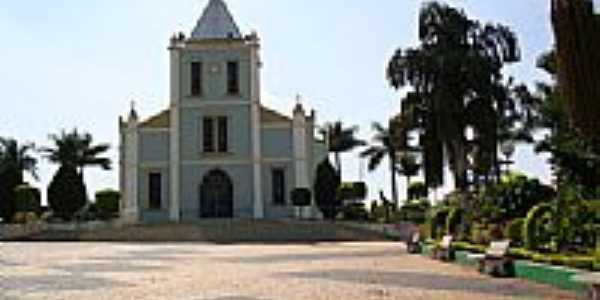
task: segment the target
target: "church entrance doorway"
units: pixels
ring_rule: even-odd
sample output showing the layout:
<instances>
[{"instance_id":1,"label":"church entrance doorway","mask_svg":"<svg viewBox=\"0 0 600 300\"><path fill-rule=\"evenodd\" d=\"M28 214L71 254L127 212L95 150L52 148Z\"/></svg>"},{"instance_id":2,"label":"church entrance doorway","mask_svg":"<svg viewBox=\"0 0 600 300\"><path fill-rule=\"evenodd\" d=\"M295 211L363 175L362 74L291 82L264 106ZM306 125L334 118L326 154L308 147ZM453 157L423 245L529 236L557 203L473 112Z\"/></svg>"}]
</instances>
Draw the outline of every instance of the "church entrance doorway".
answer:
<instances>
[{"instance_id":1,"label":"church entrance doorway","mask_svg":"<svg viewBox=\"0 0 600 300\"><path fill-rule=\"evenodd\" d=\"M233 218L233 185L229 176L224 172L220 170L213 170L205 176L200 187L200 218Z\"/></svg>"}]
</instances>

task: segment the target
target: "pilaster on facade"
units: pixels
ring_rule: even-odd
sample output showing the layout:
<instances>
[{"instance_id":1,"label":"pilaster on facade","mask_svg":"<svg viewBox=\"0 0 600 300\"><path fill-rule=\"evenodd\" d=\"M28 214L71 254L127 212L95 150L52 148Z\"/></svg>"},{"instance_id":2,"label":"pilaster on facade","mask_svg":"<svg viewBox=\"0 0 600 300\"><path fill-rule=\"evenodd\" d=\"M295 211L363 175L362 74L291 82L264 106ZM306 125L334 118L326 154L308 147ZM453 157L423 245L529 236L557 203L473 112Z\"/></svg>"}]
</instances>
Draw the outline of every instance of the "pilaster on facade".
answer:
<instances>
[{"instance_id":1,"label":"pilaster on facade","mask_svg":"<svg viewBox=\"0 0 600 300\"><path fill-rule=\"evenodd\" d=\"M179 222L181 217L180 206L180 193L181 189L180 182L181 167L180 162L180 114L181 92L181 53L184 46L184 37L180 36L171 39L171 46L169 47L170 55L170 130L169 169L170 174L169 217L172 222Z\"/></svg>"},{"instance_id":2,"label":"pilaster on facade","mask_svg":"<svg viewBox=\"0 0 600 300\"><path fill-rule=\"evenodd\" d=\"M254 187L253 186L254 193L253 197L254 217L256 219L263 219L265 214L265 207L262 188L262 167L261 130L262 132L261 124L260 81L260 75L261 63L259 54L260 48L259 40L256 34L254 32L249 41L249 45L251 48L251 55L250 59L251 67L251 116L252 138L253 181Z\"/></svg>"},{"instance_id":3,"label":"pilaster on facade","mask_svg":"<svg viewBox=\"0 0 600 300\"><path fill-rule=\"evenodd\" d=\"M120 174L122 177L120 181L123 193L123 203L120 214L122 219L125 223L135 223L139 221L140 210L139 209L139 186L138 182L139 164L139 133L138 124L139 122L137 114L132 107L128 120L124 123L120 121L121 141L122 143L120 151L120 156L121 160L120 165Z\"/></svg>"}]
</instances>

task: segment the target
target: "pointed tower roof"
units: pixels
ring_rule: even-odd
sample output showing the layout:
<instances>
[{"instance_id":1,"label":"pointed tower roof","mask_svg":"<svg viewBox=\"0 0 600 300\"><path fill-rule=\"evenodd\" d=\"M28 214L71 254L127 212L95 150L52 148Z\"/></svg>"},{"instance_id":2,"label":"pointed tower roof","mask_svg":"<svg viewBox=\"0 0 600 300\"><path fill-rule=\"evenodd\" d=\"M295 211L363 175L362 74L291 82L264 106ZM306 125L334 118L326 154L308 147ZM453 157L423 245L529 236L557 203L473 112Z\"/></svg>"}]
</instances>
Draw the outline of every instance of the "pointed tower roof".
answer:
<instances>
[{"instance_id":1,"label":"pointed tower roof","mask_svg":"<svg viewBox=\"0 0 600 300\"><path fill-rule=\"evenodd\" d=\"M238 38L242 38L239 28L235 22L226 4L221 0L210 0L202 15L192 33L191 38L194 39L217 39Z\"/></svg>"}]
</instances>

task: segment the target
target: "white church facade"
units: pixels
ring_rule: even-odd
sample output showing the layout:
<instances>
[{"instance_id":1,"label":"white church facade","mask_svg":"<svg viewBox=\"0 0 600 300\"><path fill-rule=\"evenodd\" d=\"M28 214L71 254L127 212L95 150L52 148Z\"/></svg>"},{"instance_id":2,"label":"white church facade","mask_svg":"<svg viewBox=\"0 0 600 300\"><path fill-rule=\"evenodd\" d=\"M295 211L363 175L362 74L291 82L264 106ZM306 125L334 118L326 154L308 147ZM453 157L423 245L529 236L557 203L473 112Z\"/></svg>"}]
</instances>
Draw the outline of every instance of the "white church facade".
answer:
<instances>
[{"instance_id":1,"label":"white church facade","mask_svg":"<svg viewBox=\"0 0 600 300\"><path fill-rule=\"evenodd\" d=\"M256 33L243 36L224 2L220 0L211 0L189 37L179 33L170 40L170 101L167 109L148 119L141 120L133 107L128 117L119 120L120 132L120 186L123 196L120 215L128 222L190 221L208 218L234 218L277 219L295 217L296 210L291 203L290 194L294 188L312 188L315 166L326 157L325 145L315 141L315 113L305 111L301 104L297 104L290 117L261 105L261 78L260 42ZM313 204L310 215L315 216L317 211Z\"/></svg>"}]
</instances>

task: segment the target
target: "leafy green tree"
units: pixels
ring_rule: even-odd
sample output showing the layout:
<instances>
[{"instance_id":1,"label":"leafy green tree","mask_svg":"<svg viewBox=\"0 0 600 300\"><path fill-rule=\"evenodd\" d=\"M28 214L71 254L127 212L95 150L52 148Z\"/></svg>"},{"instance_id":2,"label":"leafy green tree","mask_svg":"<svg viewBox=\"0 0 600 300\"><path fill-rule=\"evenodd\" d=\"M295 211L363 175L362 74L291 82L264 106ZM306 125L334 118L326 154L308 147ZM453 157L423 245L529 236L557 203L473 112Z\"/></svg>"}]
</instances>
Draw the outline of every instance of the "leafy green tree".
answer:
<instances>
[{"instance_id":1,"label":"leafy green tree","mask_svg":"<svg viewBox=\"0 0 600 300\"><path fill-rule=\"evenodd\" d=\"M497 144L498 121L503 118L504 110L510 108L505 91L506 85L503 80L502 69L505 64L516 62L521 58L516 35L508 28L501 25L483 24L467 17L464 12L436 2L429 2L423 6L420 16L419 33L420 45L416 48L398 49L390 61L387 71L388 80L392 87L399 89L406 87L413 88L402 104L403 113L415 114L409 117L422 134L420 141L423 151L426 182L429 187L436 187L443 184L443 168L447 163L454 175L456 188L465 191L468 186L467 173L469 144L465 133L469 127L473 128L480 140L486 139L488 147L493 143ZM486 124L470 124L469 112L477 111L486 113L480 119L492 120ZM498 149L492 149L488 159L494 161Z\"/></svg>"},{"instance_id":2,"label":"leafy green tree","mask_svg":"<svg viewBox=\"0 0 600 300\"><path fill-rule=\"evenodd\" d=\"M372 125L375 132L372 144L367 149L361 153L361 157L369 158L368 167L369 171L374 171L381 165L385 158L387 158L389 163L389 168L391 179L391 183L392 200L396 208L398 207L398 197L397 180L396 175L399 171L397 160L397 154L399 150L398 143L395 143L392 135L391 135L389 130L377 122Z\"/></svg>"},{"instance_id":3,"label":"leafy green tree","mask_svg":"<svg viewBox=\"0 0 600 300\"><path fill-rule=\"evenodd\" d=\"M527 124L533 130L545 133L542 138L536 141L536 151L551 154L550 161L559 186L574 185L582 187L582 198L590 199L600 196L596 189L600 184L600 150L573 128L567 113L566 102L558 90L556 81L557 77L557 60L555 51L551 51L542 55L538 60L538 67L546 72L552 78L552 82L537 82L537 88L536 101L532 101L529 107L531 114L531 121Z\"/></svg>"},{"instance_id":4,"label":"leafy green tree","mask_svg":"<svg viewBox=\"0 0 600 300\"><path fill-rule=\"evenodd\" d=\"M21 146L15 139L10 139L0 138L0 217L5 221L10 221L15 212L15 189L20 185L24 183L24 173L30 173L33 177L37 179L37 160L31 153L35 148L34 144L28 143Z\"/></svg>"},{"instance_id":5,"label":"leafy green tree","mask_svg":"<svg viewBox=\"0 0 600 300\"><path fill-rule=\"evenodd\" d=\"M342 173L341 154L347 152L351 151L356 148L367 144L363 141L356 138L356 134L359 128L355 126L346 128L341 121L338 121L327 125L320 131L324 135L328 142L328 151L334 154L337 173L340 178L342 178Z\"/></svg>"},{"instance_id":6,"label":"leafy green tree","mask_svg":"<svg viewBox=\"0 0 600 300\"><path fill-rule=\"evenodd\" d=\"M556 39L558 63L558 79L560 83L562 96L565 100L565 105L569 114L569 119L580 134L582 138L600 148L600 107L598 102L600 98L600 56L600 40L596 37L600 36L600 16L594 13L594 4L592 0L553 0L552 5L552 20Z\"/></svg>"},{"instance_id":7,"label":"leafy green tree","mask_svg":"<svg viewBox=\"0 0 600 300\"><path fill-rule=\"evenodd\" d=\"M342 202L338 196L338 189L340 185L340 179L335 169L330 162L328 158L318 165L314 185L314 195L316 203L326 219L334 220L342 207Z\"/></svg>"}]
</instances>

